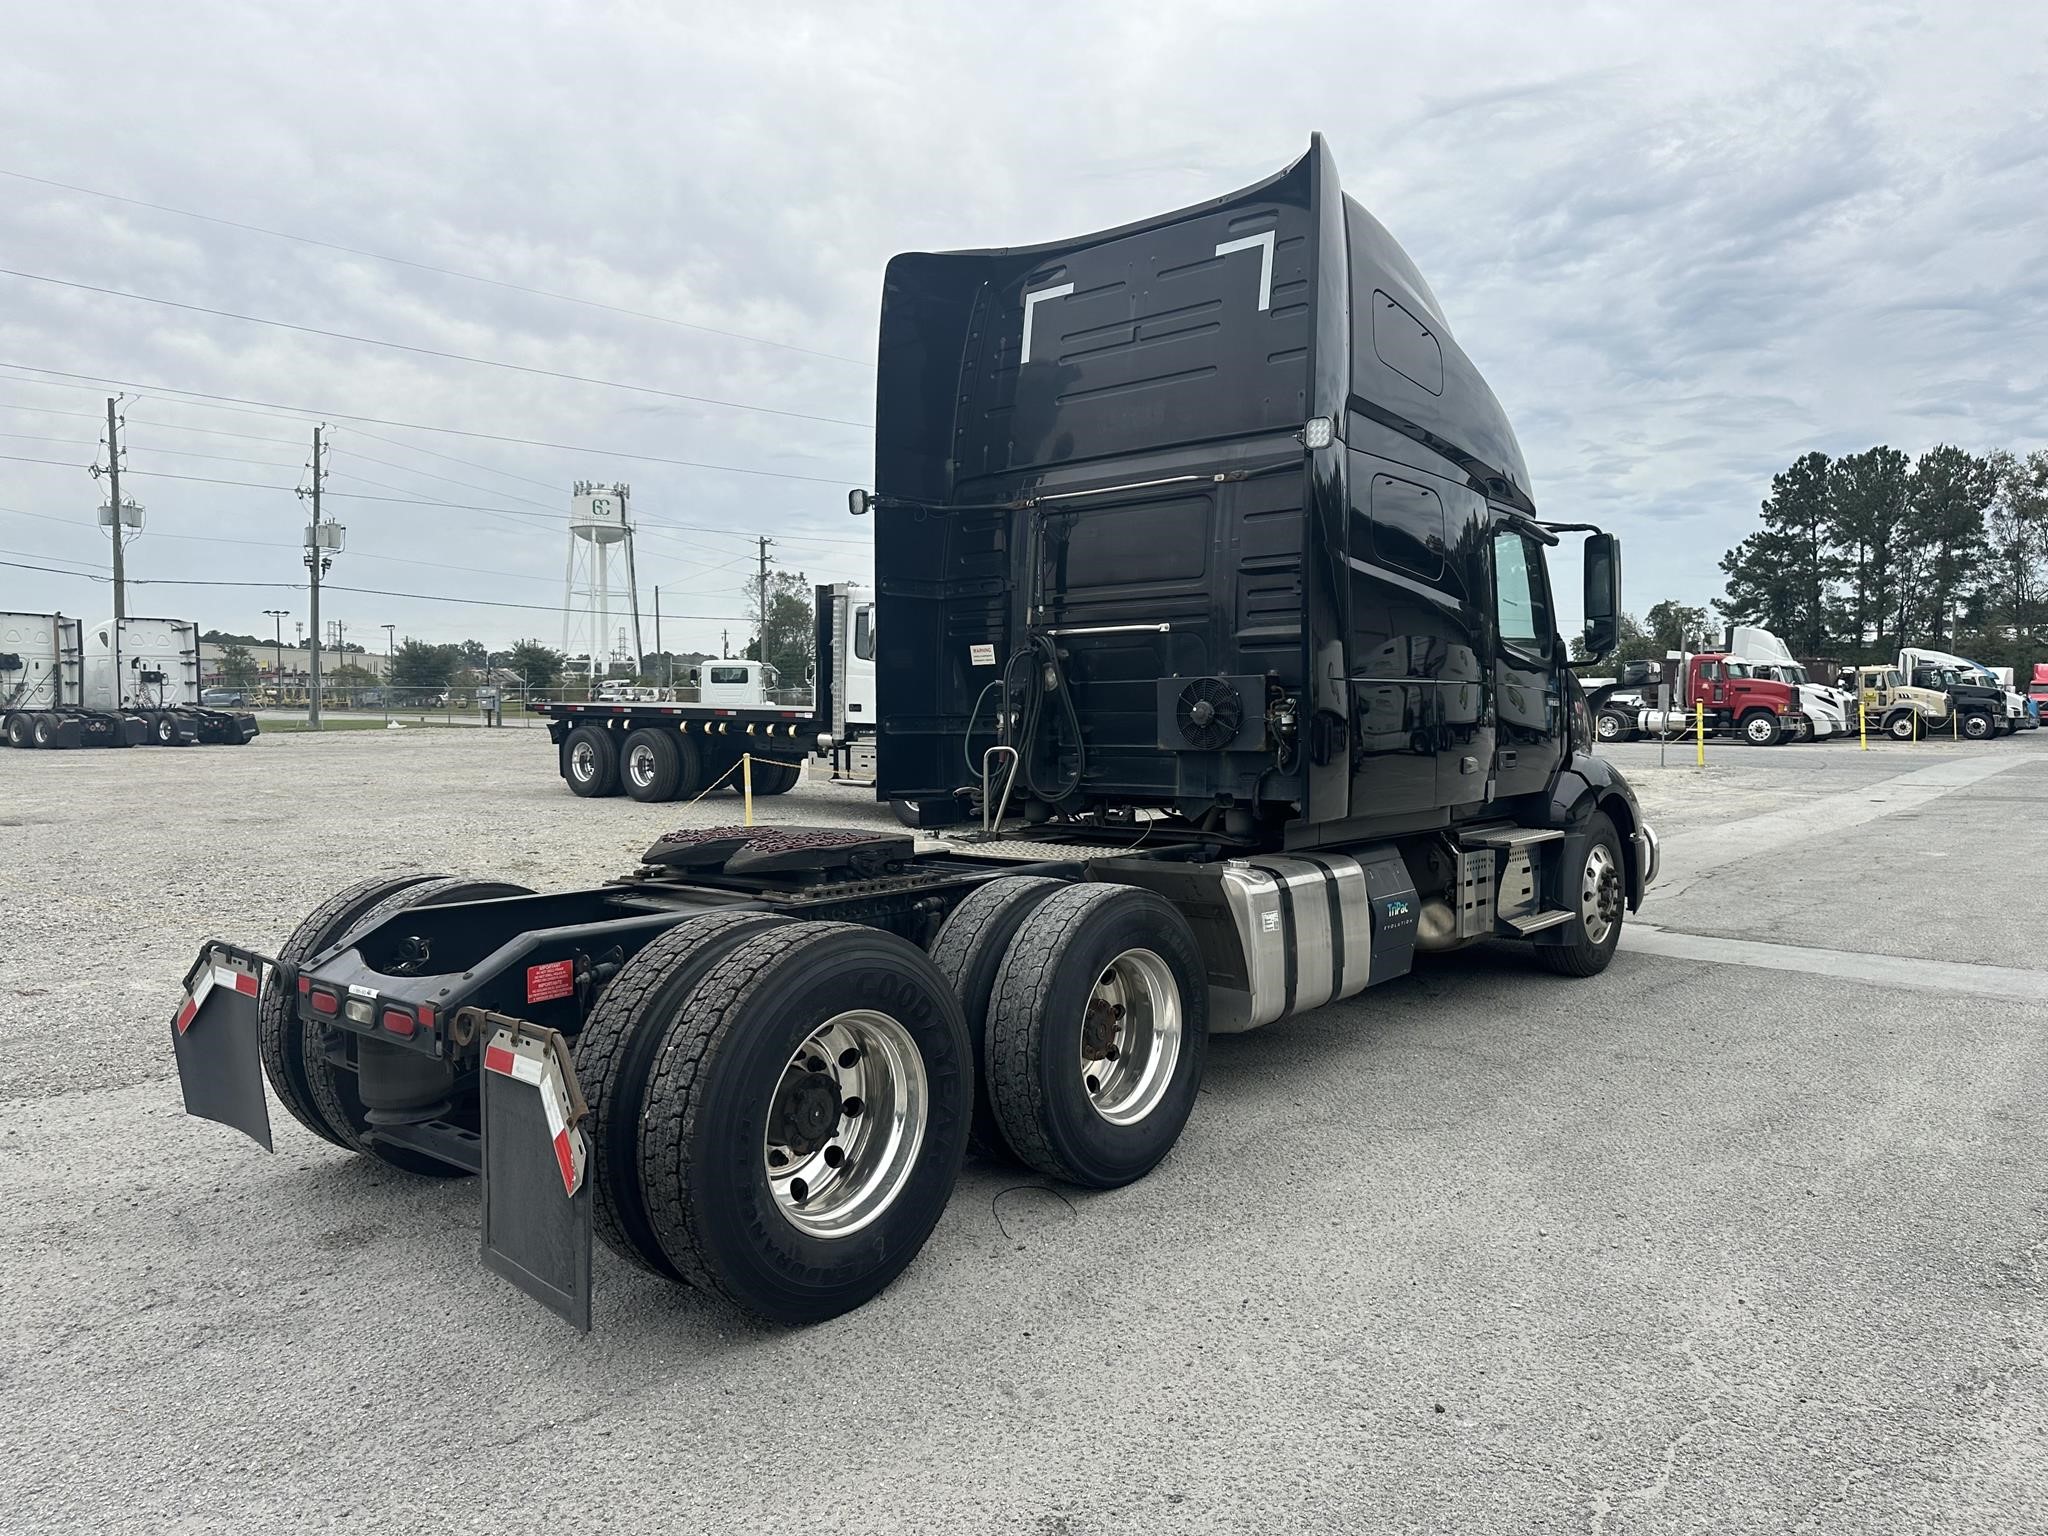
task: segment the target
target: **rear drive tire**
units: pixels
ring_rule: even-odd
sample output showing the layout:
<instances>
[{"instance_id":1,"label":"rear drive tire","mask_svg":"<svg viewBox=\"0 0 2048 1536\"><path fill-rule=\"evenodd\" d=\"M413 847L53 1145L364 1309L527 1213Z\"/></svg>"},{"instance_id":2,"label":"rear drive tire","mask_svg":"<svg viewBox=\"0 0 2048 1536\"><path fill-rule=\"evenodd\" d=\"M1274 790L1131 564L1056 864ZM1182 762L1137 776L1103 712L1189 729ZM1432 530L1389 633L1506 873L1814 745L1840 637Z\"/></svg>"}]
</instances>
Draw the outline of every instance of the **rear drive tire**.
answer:
<instances>
[{"instance_id":1,"label":"rear drive tire","mask_svg":"<svg viewBox=\"0 0 2048 1536\"><path fill-rule=\"evenodd\" d=\"M63 736L56 722L46 715L38 715L33 722L30 733L33 745L38 748L55 749L64 745Z\"/></svg>"},{"instance_id":2,"label":"rear drive tire","mask_svg":"<svg viewBox=\"0 0 2048 1536\"><path fill-rule=\"evenodd\" d=\"M1618 944L1626 906L1626 879L1619 836L1610 817L1597 811L1564 839L1557 903L1574 908L1574 918L1559 929L1564 942L1532 945L1541 964L1555 973L1581 978L1597 975L1607 967Z\"/></svg>"},{"instance_id":3,"label":"rear drive tire","mask_svg":"<svg viewBox=\"0 0 2048 1536\"><path fill-rule=\"evenodd\" d=\"M974 1059L974 1107L970 1146L984 1155L1009 1152L993 1110L986 1079L987 1039L991 1000L999 970L1019 927L1043 901L1069 883L1051 878L1014 876L993 880L971 892L947 918L930 945L929 956L954 989L962 1007Z\"/></svg>"},{"instance_id":4,"label":"rear drive tire","mask_svg":"<svg viewBox=\"0 0 2048 1536\"><path fill-rule=\"evenodd\" d=\"M562 745L562 773L573 793L584 798L607 797L619 791L619 757L606 730L590 725L580 725L571 730Z\"/></svg>"},{"instance_id":5,"label":"rear drive tire","mask_svg":"<svg viewBox=\"0 0 2048 1536\"><path fill-rule=\"evenodd\" d=\"M373 878L356 883L326 899L299 923L278 953L276 966L268 974L259 1000L258 1029L261 1061L272 1091L293 1118L312 1133L339 1147L349 1147L340 1130L330 1124L317 1106L307 1071L308 1031L296 1013L295 973L315 955L340 938L359 918L397 891L441 878L431 874Z\"/></svg>"},{"instance_id":6,"label":"rear drive tire","mask_svg":"<svg viewBox=\"0 0 2048 1536\"><path fill-rule=\"evenodd\" d=\"M921 826L920 811L917 802L899 799L888 801L892 816L905 828L916 829Z\"/></svg>"},{"instance_id":7,"label":"rear drive tire","mask_svg":"<svg viewBox=\"0 0 2048 1536\"><path fill-rule=\"evenodd\" d=\"M432 1177L451 1178L467 1176L463 1170L407 1148L393 1147L367 1137L368 1122L354 1070L335 1061L330 1048L361 1052L364 1038L323 1023L302 1020L305 1079L321 1117L337 1134L332 1138L347 1149L406 1172ZM532 894L529 888L504 882L480 880L457 876L430 879L401 887L362 913L349 927L379 923L396 913L417 906Z\"/></svg>"},{"instance_id":8,"label":"rear drive tire","mask_svg":"<svg viewBox=\"0 0 2048 1536\"><path fill-rule=\"evenodd\" d=\"M992 1108L1006 1143L1024 1163L1050 1176L1094 1189L1120 1187L1145 1175L1171 1150L1192 1111L1204 1071L1207 1037L1207 967L1185 918L1162 897L1133 887L1085 882L1048 896L1020 925L997 977L989 1012L987 1078Z\"/></svg>"},{"instance_id":9,"label":"rear drive tire","mask_svg":"<svg viewBox=\"0 0 2048 1536\"><path fill-rule=\"evenodd\" d=\"M968 1045L958 1002L924 953L895 935L846 924L804 921L755 937L727 954L694 989L663 1037L646 1091L641 1142L641 1183L663 1251L685 1281L773 1323L806 1324L842 1314L875 1296L913 1260L941 1216L962 1159L971 1106Z\"/></svg>"},{"instance_id":10,"label":"rear drive tire","mask_svg":"<svg viewBox=\"0 0 2048 1536\"><path fill-rule=\"evenodd\" d=\"M26 749L34 745L33 721L28 715L16 713L6 716L4 727L5 740L10 747Z\"/></svg>"},{"instance_id":11,"label":"rear drive tire","mask_svg":"<svg viewBox=\"0 0 2048 1536\"><path fill-rule=\"evenodd\" d=\"M757 759L752 768L753 790L756 795L775 796L786 794L795 788L802 777L800 764Z\"/></svg>"},{"instance_id":12,"label":"rear drive tire","mask_svg":"<svg viewBox=\"0 0 2048 1536\"><path fill-rule=\"evenodd\" d=\"M640 1135L646 1086L656 1052L688 996L713 966L739 944L790 919L759 912L727 912L691 918L664 933L629 960L599 998L575 1044L575 1070L588 1107L595 1232L615 1253L638 1267L674 1279L682 1278L659 1245L640 1180Z\"/></svg>"},{"instance_id":13,"label":"rear drive tire","mask_svg":"<svg viewBox=\"0 0 2048 1536\"><path fill-rule=\"evenodd\" d=\"M627 734L620 748L619 777L625 792L630 798L644 803L663 802L675 799L684 779L683 738L680 732L668 727L644 727Z\"/></svg>"}]
</instances>

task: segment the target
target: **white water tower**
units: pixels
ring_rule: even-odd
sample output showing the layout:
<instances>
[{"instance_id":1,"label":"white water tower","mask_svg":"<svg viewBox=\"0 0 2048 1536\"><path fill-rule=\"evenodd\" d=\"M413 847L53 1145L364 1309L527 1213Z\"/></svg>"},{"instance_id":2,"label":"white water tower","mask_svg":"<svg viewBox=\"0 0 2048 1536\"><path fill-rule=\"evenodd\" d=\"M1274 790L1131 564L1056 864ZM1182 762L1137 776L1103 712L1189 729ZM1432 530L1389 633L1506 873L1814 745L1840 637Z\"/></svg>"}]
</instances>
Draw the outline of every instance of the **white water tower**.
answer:
<instances>
[{"instance_id":1,"label":"white water tower","mask_svg":"<svg viewBox=\"0 0 2048 1536\"><path fill-rule=\"evenodd\" d=\"M626 662L636 674L642 654L632 529L628 513L629 486L576 482L573 493L564 606L562 652L571 659L571 671L577 670L576 658L586 658L587 675L593 682L605 678L613 661ZM630 629L630 654L618 655L625 645L613 643L615 628L622 641Z\"/></svg>"}]
</instances>

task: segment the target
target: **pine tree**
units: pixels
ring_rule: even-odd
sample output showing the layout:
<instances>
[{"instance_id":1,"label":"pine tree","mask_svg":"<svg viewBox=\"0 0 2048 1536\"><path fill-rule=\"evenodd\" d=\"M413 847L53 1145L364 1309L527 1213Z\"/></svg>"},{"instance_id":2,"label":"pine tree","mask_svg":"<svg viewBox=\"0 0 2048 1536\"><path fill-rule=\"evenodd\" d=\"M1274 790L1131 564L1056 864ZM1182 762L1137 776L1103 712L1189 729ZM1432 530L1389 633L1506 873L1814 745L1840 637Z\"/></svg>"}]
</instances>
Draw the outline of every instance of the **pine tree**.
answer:
<instances>
[{"instance_id":1,"label":"pine tree","mask_svg":"<svg viewBox=\"0 0 2048 1536\"><path fill-rule=\"evenodd\" d=\"M1917 613L1925 642L1939 649L1953 632L1973 593L1985 556L1985 511L1992 501L1997 483L1988 461L1946 443L1923 454L1914 468L1911 503L1905 529L1915 554L1914 589L1908 592L1906 606ZM1901 627L1902 641L1914 632Z\"/></svg>"},{"instance_id":2,"label":"pine tree","mask_svg":"<svg viewBox=\"0 0 2048 1536\"><path fill-rule=\"evenodd\" d=\"M1889 655L1895 646L1900 544L1910 505L1911 461L1905 453L1882 445L1835 460L1830 470L1828 490L1830 530L1850 591L1840 627L1857 654Z\"/></svg>"},{"instance_id":3,"label":"pine tree","mask_svg":"<svg viewBox=\"0 0 2048 1536\"><path fill-rule=\"evenodd\" d=\"M1721 606L1732 618L1770 629L1797 654L1819 655L1828 649L1832 594L1842 570L1835 543L1829 500L1829 459L1824 453L1810 452L1773 478L1771 494L1761 507L1763 527L1725 555L1720 565L1727 578L1727 594Z\"/></svg>"}]
</instances>

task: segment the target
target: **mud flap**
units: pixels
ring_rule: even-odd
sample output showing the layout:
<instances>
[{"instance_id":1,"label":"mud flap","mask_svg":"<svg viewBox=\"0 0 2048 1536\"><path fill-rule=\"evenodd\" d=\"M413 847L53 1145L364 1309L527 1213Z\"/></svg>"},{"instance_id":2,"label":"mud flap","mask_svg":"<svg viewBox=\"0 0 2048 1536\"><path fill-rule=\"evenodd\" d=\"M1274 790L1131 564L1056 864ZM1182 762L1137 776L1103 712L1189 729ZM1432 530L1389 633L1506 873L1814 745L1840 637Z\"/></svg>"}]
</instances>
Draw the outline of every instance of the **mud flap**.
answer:
<instances>
[{"instance_id":1,"label":"mud flap","mask_svg":"<svg viewBox=\"0 0 2048 1536\"><path fill-rule=\"evenodd\" d=\"M476 1011L474 1023L485 1044L481 1081L482 1187L481 1249L484 1265L585 1333L591 1328L593 1221L587 1143L582 1124L587 1112L563 1035L507 1016Z\"/></svg>"},{"instance_id":2,"label":"mud flap","mask_svg":"<svg viewBox=\"0 0 2048 1536\"><path fill-rule=\"evenodd\" d=\"M266 956L209 941L184 979L185 992L173 1021L173 1044L186 1113L241 1130L268 1151L272 1143L258 1037L258 1014L264 968L273 964Z\"/></svg>"}]
</instances>

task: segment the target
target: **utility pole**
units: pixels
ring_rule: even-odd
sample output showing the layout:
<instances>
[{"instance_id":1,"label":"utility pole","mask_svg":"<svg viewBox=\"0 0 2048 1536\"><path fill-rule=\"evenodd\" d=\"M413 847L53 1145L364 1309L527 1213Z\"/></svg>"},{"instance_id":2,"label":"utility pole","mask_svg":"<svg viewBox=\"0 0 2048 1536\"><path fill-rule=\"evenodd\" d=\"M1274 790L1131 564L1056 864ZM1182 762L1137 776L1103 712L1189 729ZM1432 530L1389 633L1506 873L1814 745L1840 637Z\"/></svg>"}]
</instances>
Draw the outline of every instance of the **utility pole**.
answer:
<instances>
[{"instance_id":1,"label":"utility pole","mask_svg":"<svg viewBox=\"0 0 2048 1536\"><path fill-rule=\"evenodd\" d=\"M381 696L383 700L386 725L390 724L391 702L393 682L393 640L395 625L391 623L381 625L387 632L387 664Z\"/></svg>"},{"instance_id":2,"label":"utility pole","mask_svg":"<svg viewBox=\"0 0 2048 1536\"><path fill-rule=\"evenodd\" d=\"M282 707L283 695L281 625L282 619L288 615L289 610L264 610L265 615L274 618L275 658L274 680L276 688L278 705Z\"/></svg>"},{"instance_id":3,"label":"utility pole","mask_svg":"<svg viewBox=\"0 0 2048 1536\"><path fill-rule=\"evenodd\" d=\"M773 541L765 536L760 536L758 541L759 553L757 639L757 659L764 663L768 662L766 636L769 615L768 600L768 583L769 549Z\"/></svg>"},{"instance_id":4,"label":"utility pole","mask_svg":"<svg viewBox=\"0 0 2048 1536\"><path fill-rule=\"evenodd\" d=\"M653 604L655 651L656 655L663 655L661 629L660 590L657 584L653 590ZM672 661L665 660L666 686L673 687L673 672Z\"/></svg>"},{"instance_id":5,"label":"utility pole","mask_svg":"<svg viewBox=\"0 0 2048 1536\"><path fill-rule=\"evenodd\" d=\"M320 604L320 578L324 561L323 552L319 546L320 502L323 468L322 428L316 426L313 431L313 455L311 469L311 521L308 532L305 560L310 574L310 600L309 619L313 640L310 665L308 726L313 730L321 729Z\"/></svg>"},{"instance_id":6,"label":"utility pole","mask_svg":"<svg viewBox=\"0 0 2048 1536\"><path fill-rule=\"evenodd\" d=\"M730 659L729 634L729 629L721 629L721 659Z\"/></svg>"},{"instance_id":7,"label":"utility pole","mask_svg":"<svg viewBox=\"0 0 2048 1536\"><path fill-rule=\"evenodd\" d=\"M119 477L121 453L118 434L117 405L118 397L109 397L107 401L107 426L109 459L110 500L113 514L111 531L114 617L117 622L115 643L118 648L118 621L126 617L125 593L123 505ZM117 652L116 661L117 689L120 677Z\"/></svg>"}]
</instances>

